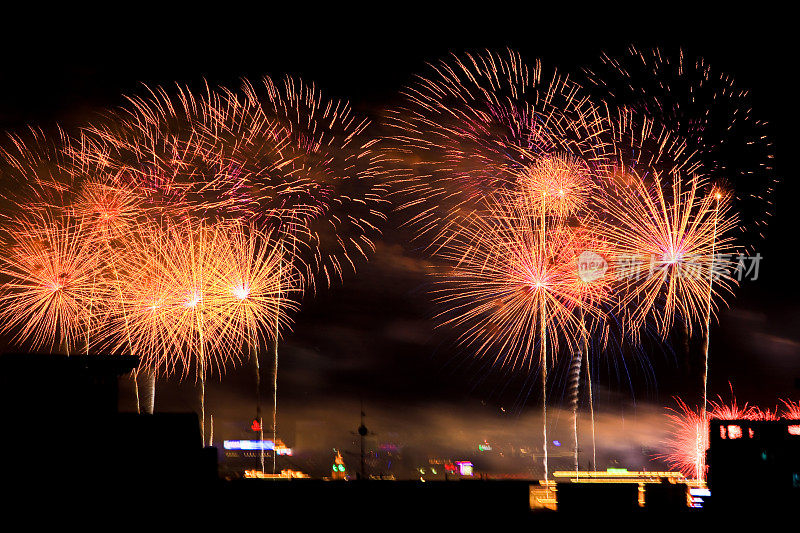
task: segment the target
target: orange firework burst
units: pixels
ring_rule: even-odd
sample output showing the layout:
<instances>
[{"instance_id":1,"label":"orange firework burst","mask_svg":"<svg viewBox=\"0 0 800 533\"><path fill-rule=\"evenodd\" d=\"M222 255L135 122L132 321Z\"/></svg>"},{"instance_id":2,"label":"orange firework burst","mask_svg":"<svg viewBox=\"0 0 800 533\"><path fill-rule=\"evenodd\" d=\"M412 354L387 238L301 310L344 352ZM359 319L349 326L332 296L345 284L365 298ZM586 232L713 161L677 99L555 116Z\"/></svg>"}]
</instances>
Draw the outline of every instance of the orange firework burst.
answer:
<instances>
[{"instance_id":1,"label":"orange firework burst","mask_svg":"<svg viewBox=\"0 0 800 533\"><path fill-rule=\"evenodd\" d=\"M438 316L443 324L461 329L460 343L474 347L477 356L491 356L496 366L512 371L538 368L542 377L544 456L544 476L548 476L546 393L547 369L558 353L559 343L565 340L574 350L582 350L585 343L587 319L603 316L602 302L608 297L606 281L581 269L583 245L587 244L583 232L562 224L560 220L547 217L546 196L536 197L511 192L487 198L485 208L464 219L458 226L451 226L438 251L441 258L450 264L450 268L440 280L437 301L446 309Z\"/></svg>"},{"instance_id":2,"label":"orange firework burst","mask_svg":"<svg viewBox=\"0 0 800 533\"><path fill-rule=\"evenodd\" d=\"M162 213L174 219L193 216L209 220L252 220L260 230L270 231L300 264L307 286L313 287L318 275L328 284L343 274L343 264L353 264L353 254L366 257L373 247L372 239L379 234L377 226L384 218L379 207L385 202L381 186L375 178L376 156L371 155L372 142L363 136L369 121L355 116L347 102L326 100L315 86L289 78L277 85L268 77L259 85L245 81L240 92L223 89L195 93L179 86L174 97L161 87L150 91L149 97L130 98L130 107L112 116L110 121L87 129L88 149L82 157L103 168L112 169L122 182L133 185Z\"/></svg>"},{"instance_id":3,"label":"orange firework burst","mask_svg":"<svg viewBox=\"0 0 800 533\"><path fill-rule=\"evenodd\" d=\"M130 235L146 216L146 211L138 194L128 187L107 183L97 180L91 180L82 184L70 208L76 217L81 218L84 222L96 235L99 240L106 242L110 239L124 238Z\"/></svg>"},{"instance_id":4,"label":"orange firework burst","mask_svg":"<svg viewBox=\"0 0 800 533\"><path fill-rule=\"evenodd\" d=\"M34 349L57 346L69 353L78 342L82 332L88 328L94 306L104 299L96 282L98 266L95 247L85 229L79 222L67 217L54 217L44 211L34 215L18 218L4 228L3 253L0 257L0 319L2 332L13 332L13 338L20 343L29 342Z\"/></svg>"},{"instance_id":5,"label":"orange firework burst","mask_svg":"<svg viewBox=\"0 0 800 533\"><path fill-rule=\"evenodd\" d=\"M550 209L571 210L584 192L585 174L582 170L604 165L605 147L600 136L606 126L599 112L570 78L556 72L546 73L539 61L530 69L518 54L510 50L500 54L488 52L451 58L431 66L432 73L404 91L405 105L389 112L388 122L392 135L387 141L387 154L396 167L393 171L402 201L400 207L411 214L410 222L420 235L430 236L435 242L447 236L449 225L456 224L478 206L486 195L527 184L537 191L558 192L581 192L550 204Z\"/></svg>"},{"instance_id":6,"label":"orange firework burst","mask_svg":"<svg viewBox=\"0 0 800 533\"><path fill-rule=\"evenodd\" d=\"M599 185L590 170L582 160L568 154L555 155L538 158L518 176L517 190L524 196L530 198L542 198L547 212L561 218L582 212L587 206L593 191Z\"/></svg>"},{"instance_id":7,"label":"orange firework burst","mask_svg":"<svg viewBox=\"0 0 800 533\"><path fill-rule=\"evenodd\" d=\"M220 279L213 297L225 321L223 337L238 339L236 345L246 345L258 349L259 342L275 341L279 331L289 326L289 316L296 308L295 293L302 292L301 279L291 260L284 257L279 245L267 234L262 234L252 225L246 226L239 223L222 228L225 236L223 257L216 274ZM227 330L233 331L232 336Z\"/></svg>"},{"instance_id":8,"label":"orange firework burst","mask_svg":"<svg viewBox=\"0 0 800 533\"><path fill-rule=\"evenodd\" d=\"M79 148L70 152L76 165L99 169L105 176L113 176L114 191L137 191L139 198L127 197L147 207L147 217L167 226L180 222L154 250L141 252L152 264L165 266L159 280L141 288L148 301L165 286L183 291L183 301L165 305L166 317L146 317L141 325L146 335L169 348L157 352L167 366L159 371L169 373L178 361L185 371L194 364L202 386L207 372L224 367L225 361L238 360L244 342L249 350L266 338L275 341L275 387L277 383L277 338L295 304L289 293L341 278L346 264L355 269L355 255L366 257L373 249L372 239L379 234L377 226L384 218L380 208L385 201L383 187L376 179L377 157L370 152L375 141L364 136L369 120L355 116L347 102L325 99L315 86L287 77L278 85L267 77L259 85L245 81L239 91L222 88L195 92L179 85L173 94L162 88L151 89L146 97L131 97L127 107L85 130ZM92 189L81 206L118 220L124 219L122 198ZM220 237L220 227L213 231L189 229L197 219L208 229L220 222L249 225L249 230L236 236ZM160 328L171 323L168 342L150 332L151 327ZM124 317L116 322L129 329L131 321ZM162 363L145 360L145 367L159 367ZM157 353L149 347L145 354Z\"/></svg>"},{"instance_id":9,"label":"orange firework burst","mask_svg":"<svg viewBox=\"0 0 800 533\"><path fill-rule=\"evenodd\" d=\"M581 277L579 262L584 243L579 232L571 228L561 227L546 234L538 220L528 215L532 207L514 200L491 201L486 211L469 218L461 228L452 231L440 252L441 257L453 266L440 281L437 299L446 309L440 316L443 323L464 329L460 341L474 346L479 357L495 352L495 363L512 368L529 368L543 362L535 359L537 339L548 341L555 355L560 341L574 339L583 327L575 312L580 310L588 316L601 314L601 302L608 298L605 279L590 280ZM540 339L540 333L545 331L547 339Z\"/></svg>"},{"instance_id":10,"label":"orange firework burst","mask_svg":"<svg viewBox=\"0 0 800 533\"><path fill-rule=\"evenodd\" d=\"M124 277L120 285L120 301L113 308L116 313L103 325L112 331L113 344L118 349L128 346L142 358L141 367L165 376L177 372L185 375L193 368L200 379L212 371L223 372L227 362L242 358L242 346L275 339L276 323L280 329L288 326L288 315L296 305L291 296L299 289L297 275L268 235L263 235L251 226L245 227L238 224L213 226L192 224L187 222L164 229L157 226L142 228L142 236L131 243L119 262Z\"/></svg>"},{"instance_id":11,"label":"orange firework burst","mask_svg":"<svg viewBox=\"0 0 800 533\"><path fill-rule=\"evenodd\" d=\"M620 308L629 318L634 332L642 327L648 318L652 318L661 334L666 335L677 317L685 321L690 331L693 322L706 323L716 306L710 306L710 300L721 300L723 294L732 291L734 243L730 234L736 223L725 197L704 186L696 176L682 181L676 174L669 177L654 175L650 182L633 174L630 184L613 188L605 202L605 217L598 220L598 232L606 237L608 247L615 250L612 260L620 282Z\"/></svg>"}]
</instances>

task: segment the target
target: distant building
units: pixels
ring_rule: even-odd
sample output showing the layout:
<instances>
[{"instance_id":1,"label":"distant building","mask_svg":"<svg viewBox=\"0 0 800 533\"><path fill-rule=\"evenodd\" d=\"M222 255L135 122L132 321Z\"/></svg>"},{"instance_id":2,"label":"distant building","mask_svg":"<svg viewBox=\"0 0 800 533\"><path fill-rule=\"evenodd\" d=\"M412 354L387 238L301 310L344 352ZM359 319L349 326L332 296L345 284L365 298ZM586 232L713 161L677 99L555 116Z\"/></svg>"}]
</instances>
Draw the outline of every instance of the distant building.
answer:
<instances>
[{"instance_id":1,"label":"distant building","mask_svg":"<svg viewBox=\"0 0 800 533\"><path fill-rule=\"evenodd\" d=\"M734 507L743 508L757 505L762 508L777 507L791 501L800 502L800 420L759 421L747 420L711 420L710 425L709 449L707 453L708 483L711 493L711 504L716 507ZM751 489L758 486L757 492Z\"/></svg>"},{"instance_id":2,"label":"distant building","mask_svg":"<svg viewBox=\"0 0 800 533\"><path fill-rule=\"evenodd\" d=\"M62 496L79 495L86 498L121 498L123 494L137 493L144 487L151 491L169 491L175 487L199 489L217 480L217 464L213 449L204 449L197 415L193 413L161 413L145 415L118 412L118 378L136 368L138 359L127 356L96 355L68 356L57 354L2 354L0 358L0 418L4 423L0 446L3 476L0 481L8 488L36 484L38 491L51 490Z\"/></svg>"}]
</instances>

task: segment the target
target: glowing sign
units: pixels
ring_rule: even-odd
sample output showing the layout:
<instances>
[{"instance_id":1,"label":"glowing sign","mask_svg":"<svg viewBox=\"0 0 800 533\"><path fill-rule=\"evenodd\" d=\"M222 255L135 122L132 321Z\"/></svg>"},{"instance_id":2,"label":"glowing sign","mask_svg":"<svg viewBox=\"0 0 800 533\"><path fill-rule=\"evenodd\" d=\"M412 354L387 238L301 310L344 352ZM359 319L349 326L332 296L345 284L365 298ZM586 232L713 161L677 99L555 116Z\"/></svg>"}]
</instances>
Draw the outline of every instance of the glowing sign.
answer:
<instances>
[{"instance_id":1,"label":"glowing sign","mask_svg":"<svg viewBox=\"0 0 800 533\"><path fill-rule=\"evenodd\" d=\"M255 432L260 432L262 428L260 421L256 418L257 419L253 419L251 426L251 430Z\"/></svg>"},{"instance_id":2,"label":"glowing sign","mask_svg":"<svg viewBox=\"0 0 800 533\"><path fill-rule=\"evenodd\" d=\"M691 502L690 507L695 508L703 508L703 503L704 505L706 499L710 497L711 493L709 489L705 488L690 488L689 490Z\"/></svg>"},{"instance_id":3,"label":"glowing sign","mask_svg":"<svg viewBox=\"0 0 800 533\"><path fill-rule=\"evenodd\" d=\"M469 461L456 461L455 464L458 468L459 474L463 476L473 476L473 464Z\"/></svg>"},{"instance_id":4,"label":"glowing sign","mask_svg":"<svg viewBox=\"0 0 800 533\"><path fill-rule=\"evenodd\" d=\"M274 450L277 455L293 455L292 449L279 444L276 448L272 440L225 440L223 444L225 450L256 451L269 451Z\"/></svg>"},{"instance_id":5,"label":"glowing sign","mask_svg":"<svg viewBox=\"0 0 800 533\"><path fill-rule=\"evenodd\" d=\"M604 258L596 253L591 251L583 251L578 258L578 276L585 282L591 282L601 278L604 276L608 268L608 264Z\"/></svg>"},{"instance_id":6,"label":"glowing sign","mask_svg":"<svg viewBox=\"0 0 800 533\"><path fill-rule=\"evenodd\" d=\"M483 452L484 451L491 451L492 449L491 445L487 444L479 444L478 446L478 450Z\"/></svg>"},{"instance_id":7,"label":"glowing sign","mask_svg":"<svg viewBox=\"0 0 800 533\"><path fill-rule=\"evenodd\" d=\"M626 468L607 468L607 473L610 474L626 474L628 473L628 469Z\"/></svg>"},{"instance_id":8,"label":"glowing sign","mask_svg":"<svg viewBox=\"0 0 800 533\"><path fill-rule=\"evenodd\" d=\"M255 450L259 451L264 450L274 450L274 443L270 440L225 440L223 444L225 450L236 450L251 451Z\"/></svg>"},{"instance_id":9,"label":"glowing sign","mask_svg":"<svg viewBox=\"0 0 800 533\"><path fill-rule=\"evenodd\" d=\"M558 447L562 446L561 445L560 441L556 440L554 440L553 443L554 446Z\"/></svg>"}]
</instances>

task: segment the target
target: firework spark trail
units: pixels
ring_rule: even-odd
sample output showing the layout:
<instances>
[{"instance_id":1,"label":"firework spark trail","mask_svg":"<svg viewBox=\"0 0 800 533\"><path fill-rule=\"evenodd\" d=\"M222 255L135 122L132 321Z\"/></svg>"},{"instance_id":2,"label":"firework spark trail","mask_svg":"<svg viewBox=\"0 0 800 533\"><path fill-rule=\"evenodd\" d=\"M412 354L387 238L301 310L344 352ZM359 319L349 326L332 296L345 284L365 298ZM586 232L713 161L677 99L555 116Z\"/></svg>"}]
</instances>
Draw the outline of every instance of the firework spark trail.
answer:
<instances>
[{"instance_id":1,"label":"firework spark trail","mask_svg":"<svg viewBox=\"0 0 800 533\"><path fill-rule=\"evenodd\" d=\"M573 419L574 445L574 454L576 475L579 470L578 455L579 444L578 441L578 401L579 383L581 371L583 354L582 350L577 350L574 355L570 370L569 394Z\"/></svg>"},{"instance_id":2,"label":"firework spark trail","mask_svg":"<svg viewBox=\"0 0 800 533\"><path fill-rule=\"evenodd\" d=\"M782 400L783 405L783 409L781 415L784 419L800 420L800 402L793 402L786 400Z\"/></svg>"},{"instance_id":3,"label":"firework spark trail","mask_svg":"<svg viewBox=\"0 0 800 533\"><path fill-rule=\"evenodd\" d=\"M750 417L754 420L769 421L775 421L781 418L779 411L777 407L773 409L767 408L768 409L763 409L759 407L754 407L752 416Z\"/></svg>"},{"instance_id":4,"label":"firework spark trail","mask_svg":"<svg viewBox=\"0 0 800 533\"><path fill-rule=\"evenodd\" d=\"M705 320L704 364L703 383L703 415L706 416L708 397L708 384L711 323L712 317L713 287L714 275L717 270L716 259L716 248L719 217L719 206L722 196L719 191L711 191L715 200L714 209L714 218L711 242L711 250L712 264L709 270L708 283L707 304Z\"/></svg>"},{"instance_id":5,"label":"firework spark trail","mask_svg":"<svg viewBox=\"0 0 800 533\"><path fill-rule=\"evenodd\" d=\"M587 360L586 370L587 368L587 381L589 402L591 426L592 442L592 468L596 470L596 440L595 425L594 404L594 400L590 365Z\"/></svg>"},{"instance_id":6,"label":"firework spark trail","mask_svg":"<svg viewBox=\"0 0 800 533\"><path fill-rule=\"evenodd\" d=\"M64 156L63 147L68 146L71 141L65 131L59 128L52 137L39 129L30 128L25 134L8 134L8 142L0 147L0 173L4 182L4 190L0 192L0 198L5 198L10 206L9 215L3 214L3 218L13 221L14 215L23 215L31 211L39 212L46 211L51 216L64 213L62 207L71 201L78 178L74 169L69 163L69 158Z\"/></svg>"}]
</instances>

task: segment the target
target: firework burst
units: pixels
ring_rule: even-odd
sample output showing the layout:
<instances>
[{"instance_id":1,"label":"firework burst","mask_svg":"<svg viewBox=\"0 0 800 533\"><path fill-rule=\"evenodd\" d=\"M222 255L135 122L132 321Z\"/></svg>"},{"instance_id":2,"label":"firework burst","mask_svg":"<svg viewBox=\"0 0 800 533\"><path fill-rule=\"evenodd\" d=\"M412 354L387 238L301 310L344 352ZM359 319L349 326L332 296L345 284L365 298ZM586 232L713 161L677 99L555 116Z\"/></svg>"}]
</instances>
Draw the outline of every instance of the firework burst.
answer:
<instances>
[{"instance_id":1,"label":"firework burst","mask_svg":"<svg viewBox=\"0 0 800 533\"><path fill-rule=\"evenodd\" d=\"M488 199L487 207L452 229L438 253L450 266L438 281L437 301L445 309L438 317L442 324L460 330L459 342L473 348L478 357L489 357L493 365L510 372L538 370L542 376L545 448L545 476L547 476L546 431L546 370L557 357L560 343L565 342L575 350L585 349L580 341L586 334L587 319L600 317L604 311L602 304L609 296L603 278L591 279L580 268L581 255L587 242L580 230L562 225L550 227L541 199L515 194ZM542 216L530 216L538 205Z\"/></svg>"},{"instance_id":2,"label":"firework burst","mask_svg":"<svg viewBox=\"0 0 800 533\"><path fill-rule=\"evenodd\" d=\"M630 184L612 189L605 204L605 218L598 219L599 233L605 236L608 247L615 250L612 262L619 275L621 287L620 309L627 315L634 331L639 329L649 320L653 320L661 334L666 336L676 319L684 321L691 332L692 323L707 323L708 316L715 313L716 307L708 302L722 300L725 294L731 293L734 284L732 259L736 248L730 233L737 225L724 196L706 186L696 177L683 180L677 176L663 177L656 175L650 182L632 175Z\"/></svg>"},{"instance_id":3,"label":"firework burst","mask_svg":"<svg viewBox=\"0 0 800 533\"><path fill-rule=\"evenodd\" d=\"M57 347L69 354L81 341L90 324L93 308L105 299L97 282L96 250L89 235L79 222L66 217L53 217L46 212L20 218L4 228L3 254L0 258L0 308L1 331L10 332L17 343L28 343L35 349Z\"/></svg>"},{"instance_id":4,"label":"firework burst","mask_svg":"<svg viewBox=\"0 0 800 533\"><path fill-rule=\"evenodd\" d=\"M586 77L599 95L613 109L627 109L639 116L657 120L675 138L681 139L687 155L691 155L703 178L716 180L722 177L730 183L732 205L738 212L748 213L748 219L741 222L737 229L737 238L743 241L749 252L763 238L768 219L772 211L774 191L777 180L773 167L774 150L768 134L768 125L754 114L749 91L738 86L733 77L714 68L702 57L693 57L682 50L668 51L631 46L619 58L603 54L601 64L585 70Z\"/></svg>"},{"instance_id":5,"label":"firework burst","mask_svg":"<svg viewBox=\"0 0 800 533\"><path fill-rule=\"evenodd\" d=\"M537 192L554 192L549 209L569 210L575 206L564 193L584 191L584 172L575 170L604 165L604 147L601 135L605 125L598 110L568 76L545 70L539 61L530 69L518 53L509 50L505 53L485 52L452 57L430 66L431 73L403 91L406 104L389 112L387 123L393 135L387 141L389 158L394 161L393 176L401 199L399 207L407 212L417 233L436 242L447 237L448 226L456 224L480 205L485 196L522 186Z\"/></svg>"},{"instance_id":6,"label":"firework burst","mask_svg":"<svg viewBox=\"0 0 800 533\"><path fill-rule=\"evenodd\" d=\"M508 202L495 202L486 213L472 217L458 232L451 235L439 255L453 266L439 281L437 300L448 310L439 315L443 323L463 330L461 342L474 346L479 357L495 352L495 364L515 370L536 366L534 355L542 312L546 310L546 326L550 346L556 351L561 340L574 338L582 328L576 314L579 308L587 315L595 315L600 312L598 302L604 295L603 285L588 283L579 276L577 236L572 230L562 229L544 240L537 222L526 214L527 208Z\"/></svg>"}]
</instances>

